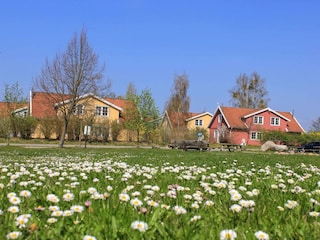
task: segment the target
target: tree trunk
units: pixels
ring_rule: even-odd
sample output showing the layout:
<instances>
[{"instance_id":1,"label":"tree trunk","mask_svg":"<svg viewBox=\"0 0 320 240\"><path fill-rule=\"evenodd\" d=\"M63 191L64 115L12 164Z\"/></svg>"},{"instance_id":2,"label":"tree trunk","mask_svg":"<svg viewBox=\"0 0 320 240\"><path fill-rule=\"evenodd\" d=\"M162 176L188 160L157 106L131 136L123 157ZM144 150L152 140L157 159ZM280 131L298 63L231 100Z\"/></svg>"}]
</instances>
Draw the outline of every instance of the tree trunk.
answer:
<instances>
[{"instance_id":1,"label":"tree trunk","mask_svg":"<svg viewBox=\"0 0 320 240\"><path fill-rule=\"evenodd\" d=\"M62 133L60 139L59 147L62 148L64 147L65 137L68 125L68 121L69 120L65 119L64 124L62 131Z\"/></svg>"}]
</instances>

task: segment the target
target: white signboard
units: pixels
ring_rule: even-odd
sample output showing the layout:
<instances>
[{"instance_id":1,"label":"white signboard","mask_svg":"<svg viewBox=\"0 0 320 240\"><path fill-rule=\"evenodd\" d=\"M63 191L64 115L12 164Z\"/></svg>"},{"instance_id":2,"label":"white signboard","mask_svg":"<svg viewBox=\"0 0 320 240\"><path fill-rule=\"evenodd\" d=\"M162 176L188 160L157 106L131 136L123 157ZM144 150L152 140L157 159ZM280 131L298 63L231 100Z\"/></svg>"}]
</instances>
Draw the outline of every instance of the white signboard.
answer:
<instances>
[{"instance_id":1,"label":"white signboard","mask_svg":"<svg viewBox=\"0 0 320 240\"><path fill-rule=\"evenodd\" d=\"M84 135L88 135L86 136L90 135L91 130L91 126L87 126L87 124L84 128Z\"/></svg>"}]
</instances>

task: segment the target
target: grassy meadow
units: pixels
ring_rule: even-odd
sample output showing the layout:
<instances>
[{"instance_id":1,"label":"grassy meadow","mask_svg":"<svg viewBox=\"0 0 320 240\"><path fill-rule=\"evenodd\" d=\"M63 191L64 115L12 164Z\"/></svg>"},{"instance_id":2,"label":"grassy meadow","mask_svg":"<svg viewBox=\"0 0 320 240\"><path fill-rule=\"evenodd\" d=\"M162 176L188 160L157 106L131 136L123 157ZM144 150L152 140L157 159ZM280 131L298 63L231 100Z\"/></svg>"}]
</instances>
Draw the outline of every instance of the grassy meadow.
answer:
<instances>
[{"instance_id":1,"label":"grassy meadow","mask_svg":"<svg viewBox=\"0 0 320 240\"><path fill-rule=\"evenodd\" d=\"M93 149L67 148L37 149L2 146L0 152L0 239L74 239L78 240L131 239L299 239L320 239L320 156L295 154L291 155L255 152L222 152L218 151L204 152L156 149Z\"/></svg>"}]
</instances>

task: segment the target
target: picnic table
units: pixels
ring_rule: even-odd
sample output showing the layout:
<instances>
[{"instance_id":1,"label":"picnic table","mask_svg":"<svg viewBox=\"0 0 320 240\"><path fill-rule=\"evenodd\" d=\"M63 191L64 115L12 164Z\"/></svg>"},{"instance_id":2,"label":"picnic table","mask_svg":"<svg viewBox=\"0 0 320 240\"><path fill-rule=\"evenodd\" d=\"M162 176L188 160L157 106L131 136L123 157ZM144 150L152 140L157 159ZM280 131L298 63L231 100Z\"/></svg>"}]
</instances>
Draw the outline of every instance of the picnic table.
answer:
<instances>
[{"instance_id":1,"label":"picnic table","mask_svg":"<svg viewBox=\"0 0 320 240\"><path fill-rule=\"evenodd\" d=\"M234 151L242 151L244 149L244 145L239 144L225 143L221 143L221 152L222 150L227 148L229 152Z\"/></svg>"}]
</instances>

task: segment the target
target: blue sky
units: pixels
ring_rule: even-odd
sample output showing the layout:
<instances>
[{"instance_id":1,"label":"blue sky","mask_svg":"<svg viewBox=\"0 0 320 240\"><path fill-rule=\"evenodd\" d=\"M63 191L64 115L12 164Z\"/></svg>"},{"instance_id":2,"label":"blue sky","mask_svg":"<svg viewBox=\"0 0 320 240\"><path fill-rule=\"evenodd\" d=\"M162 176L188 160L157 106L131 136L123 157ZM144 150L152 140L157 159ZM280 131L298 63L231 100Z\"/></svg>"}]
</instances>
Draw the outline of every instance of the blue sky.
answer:
<instances>
[{"instance_id":1,"label":"blue sky","mask_svg":"<svg viewBox=\"0 0 320 240\"><path fill-rule=\"evenodd\" d=\"M80 33L84 25L86 29L89 43L98 55L101 63L106 63L105 78L112 81L112 91L119 95L124 95L130 82L134 84L137 90L150 89L161 113L171 93L175 76L184 73L188 75L190 84L188 92L191 99L191 112L215 111L218 105L230 106L230 89L235 86L236 78L243 73L249 75L256 70L265 81L270 101L268 106L274 110L292 112L307 132L312 122L320 116L319 98L320 88L320 1L312 0L260 0L209 1L201 0L119 0L89 1L75 0L35 1L12 0L0 2L0 24L1 28L0 53L0 96L3 101L4 84L13 84L18 81L26 96L31 89L34 77L38 76L47 57L50 61L57 52L63 52L74 33Z\"/></svg>"}]
</instances>

